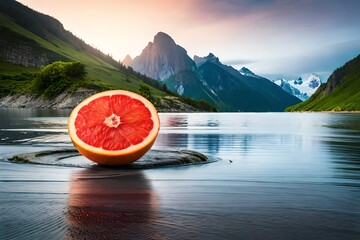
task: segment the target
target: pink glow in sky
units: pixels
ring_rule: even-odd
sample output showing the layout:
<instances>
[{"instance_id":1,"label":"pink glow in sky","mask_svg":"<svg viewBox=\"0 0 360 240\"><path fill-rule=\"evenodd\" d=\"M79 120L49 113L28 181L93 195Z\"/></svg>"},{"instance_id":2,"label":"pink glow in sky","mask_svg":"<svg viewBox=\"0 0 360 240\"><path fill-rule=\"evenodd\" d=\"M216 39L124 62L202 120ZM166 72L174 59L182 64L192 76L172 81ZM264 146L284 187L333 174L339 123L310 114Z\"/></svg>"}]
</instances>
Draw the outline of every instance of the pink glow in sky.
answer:
<instances>
[{"instance_id":1,"label":"pink glow in sky","mask_svg":"<svg viewBox=\"0 0 360 240\"><path fill-rule=\"evenodd\" d=\"M313 72L327 77L332 71L360 53L360 16L357 12L360 7L360 1L354 0L306 0L300 1L292 0L173 0L26 0L19 1L33 9L54 17L64 24L65 28L88 43L111 55L118 60L122 60L127 53L132 57L139 55L148 42L153 40L154 35L160 31L167 33L180 45L186 49L191 58L195 55L204 56L211 52L218 56L223 63L229 64L236 68L247 67L258 74L273 77L287 76L296 77Z\"/></svg>"}]
</instances>

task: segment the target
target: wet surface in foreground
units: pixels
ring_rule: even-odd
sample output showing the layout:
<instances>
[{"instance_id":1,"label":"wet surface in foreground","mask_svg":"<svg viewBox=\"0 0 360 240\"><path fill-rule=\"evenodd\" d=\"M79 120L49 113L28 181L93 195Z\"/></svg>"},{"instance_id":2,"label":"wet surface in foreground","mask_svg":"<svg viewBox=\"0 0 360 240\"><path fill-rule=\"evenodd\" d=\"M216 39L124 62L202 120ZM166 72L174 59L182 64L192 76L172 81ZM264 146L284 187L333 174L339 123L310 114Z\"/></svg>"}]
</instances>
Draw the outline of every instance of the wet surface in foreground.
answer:
<instances>
[{"instance_id":1,"label":"wet surface in foreground","mask_svg":"<svg viewBox=\"0 0 360 240\"><path fill-rule=\"evenodd\" d=\"M96 167L85 169L52 166L16 164L0 160L0 239L7 239L156 239L357 239L360 235L360 181L359 177L360 161L360 115L350 114L161 114L162 128L155 147L161 149L166 147L191 149L223 158L224 161L203 165L183 167L140 170L128 170L104 169ZM15 121L1 127L0 139L10 137L0 143L0 158L20 153L71 146L66 134L66 117L16 117L9 115ZM43 130L32 133L32 125Z\"/></svg>"}]
</instances>

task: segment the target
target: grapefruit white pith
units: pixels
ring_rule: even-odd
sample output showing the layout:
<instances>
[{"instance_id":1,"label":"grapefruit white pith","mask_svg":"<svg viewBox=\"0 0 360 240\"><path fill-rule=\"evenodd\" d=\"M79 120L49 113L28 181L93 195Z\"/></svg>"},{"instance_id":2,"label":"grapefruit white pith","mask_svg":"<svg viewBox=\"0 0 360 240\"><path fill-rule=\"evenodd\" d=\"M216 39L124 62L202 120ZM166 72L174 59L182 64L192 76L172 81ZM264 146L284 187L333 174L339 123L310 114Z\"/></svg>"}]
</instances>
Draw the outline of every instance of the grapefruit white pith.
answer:
<instances>
[{"instance_id":1,"label":"grapefruit white pith","mask_svg":"<svg viewBox=\"0 0 360 240\"><path fill-rule=\"evenodd\" d=\"M122 90L114 90L98 93L88 98L75 107L69 118L68 127L69 135L73 143L80 153L89 159L97 163L105 165L124 165L135 161L145 154L151 147L155 141L160 127L159 117L155 108L147 99L135 93Z\"/></svg>"}]
</instances>

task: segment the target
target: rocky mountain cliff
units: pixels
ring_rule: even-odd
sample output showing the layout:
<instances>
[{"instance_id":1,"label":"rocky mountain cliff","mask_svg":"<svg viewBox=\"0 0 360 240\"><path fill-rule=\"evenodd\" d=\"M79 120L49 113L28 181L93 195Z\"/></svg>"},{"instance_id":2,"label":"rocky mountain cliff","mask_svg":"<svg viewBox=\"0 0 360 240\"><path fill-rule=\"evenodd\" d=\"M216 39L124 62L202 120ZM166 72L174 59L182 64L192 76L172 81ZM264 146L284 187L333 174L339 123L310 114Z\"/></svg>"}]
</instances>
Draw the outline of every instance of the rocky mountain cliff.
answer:
<instances>
[{"instance_id":1,"label":"rocky mountain cliff","mask_svg":"<svg viewBox=\"0 0 360 240\"><path fill-rule=\"evenodd\" d=\"M131 67L135 70L151 78L163 81L167 79L171 76L176 74L182 71L189 70L195 70L195 64L187 54L186 50L180 46L176 44L172 38L168 35L162 32L160 32L155 35L153 42L149 42L140 55L134 58L133 62L131 63Z\"/></svg>"},{"instance_id":2,"label":"rocky mountain cliff","mask_svg":"<svg viewBox=\"0 0 360 240\"><path fill-rule=\"evenodd\" d=\"M131 65L132 68L136 71L147 76L164 82L171 91L176 92L180 95L190 97L197 99L203 99L213 104L219 101L215 95L201 81L200 76L198 75L195 62L187 55L187 51L183 48L175 43L175 42L170 36L162 32L155 35L154 40L147 45L139 56L135 57Z\"/></svg>"},{"instance_id":3,"label":"rocky mountain cliff","mask_svg":"<svg viewBox=\"0 0 360 240\"><path fill-rule=\"evenodd\" d=\"M62 60L66 62L67 58L61 55L51 51L43 47L39 44L33 40L24 37L3 27L0 27L0 47L0 61L5 62L27 66L31 66L42 67L52 62Z\"/></svg>"}]
</instances>

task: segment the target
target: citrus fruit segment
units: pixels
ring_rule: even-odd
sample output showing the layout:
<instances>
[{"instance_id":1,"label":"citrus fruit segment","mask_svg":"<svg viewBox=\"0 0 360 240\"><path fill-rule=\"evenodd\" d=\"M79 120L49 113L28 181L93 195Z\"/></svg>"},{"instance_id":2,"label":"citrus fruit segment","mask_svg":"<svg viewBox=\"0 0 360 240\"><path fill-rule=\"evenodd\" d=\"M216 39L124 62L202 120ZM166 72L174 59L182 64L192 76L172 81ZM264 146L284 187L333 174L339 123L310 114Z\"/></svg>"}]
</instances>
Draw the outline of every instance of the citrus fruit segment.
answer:
<instances>
[{"instance_id":1,"label":"citrus fruit segment","mask_svg":"<svg viewBox=\"0 0 360 240\"><path fill-rule=\"evenodd\" d=\"M121 165L128 164L135 161L145 154L151 147L155 141L160 127L159 117L155 108L148 100L141 96L132 92L121 90L114 90L98 93L88 98L75 107L69 118L68 127L69 135L73 143L80 153L89 159L97 163L105 165Z\"/></svg>"}]
</instances>

